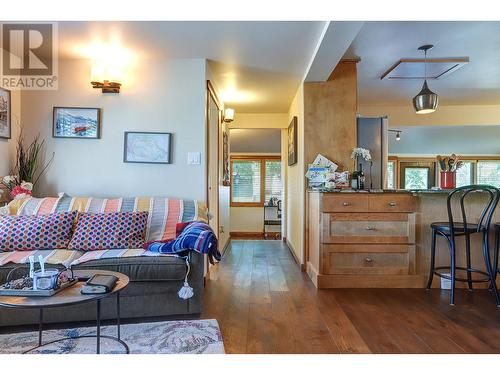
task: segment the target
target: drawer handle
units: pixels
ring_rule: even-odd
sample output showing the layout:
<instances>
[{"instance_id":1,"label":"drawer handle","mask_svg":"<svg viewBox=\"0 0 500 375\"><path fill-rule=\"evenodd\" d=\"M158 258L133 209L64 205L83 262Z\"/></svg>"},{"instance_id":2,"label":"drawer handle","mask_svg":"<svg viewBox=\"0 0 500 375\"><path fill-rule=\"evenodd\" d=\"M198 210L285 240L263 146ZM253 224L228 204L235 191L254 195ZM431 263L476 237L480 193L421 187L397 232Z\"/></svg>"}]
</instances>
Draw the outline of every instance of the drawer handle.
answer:
<instances>
[{"instance_id":1,"label":"drawer handle","mask_svg":"<svg viewBox=\"0 0 500 375\"><path fill-rule=\"evenodd\" d=\"M372 263L373 261L373 259L368 257L364 259L366 260L365 261L368 263Z\"/></svg>"},{"instance_id":2,"label":"drawer handle","mask_svg":"<svg viewBox=\"0 0 500 375\"><path fill-rule=\"evenodd\" d=\"M365 230L370 231L376 230L374 229L376 228L369 226L368 226L365 228Z\"/></svg>"},{"instance_id":3,"label":"drawer handle","mask_svg":"<svg viewBox=\"0 0 500 375\"><path fill-rule=\"evenodd\" d=\"M351 205L347 202L343 202L342 205L344 206L348 206Z\"/></svg>"},{"instance_id":4,"label":"drawer handle","mask_svg":"<svg viewBox=\"0 0 500 375\"><path fill-rule=\"evenodd\" d=\"M396 206L396 202L389 202L389 206L394 207Z\"/></svg>"}]
</instances>

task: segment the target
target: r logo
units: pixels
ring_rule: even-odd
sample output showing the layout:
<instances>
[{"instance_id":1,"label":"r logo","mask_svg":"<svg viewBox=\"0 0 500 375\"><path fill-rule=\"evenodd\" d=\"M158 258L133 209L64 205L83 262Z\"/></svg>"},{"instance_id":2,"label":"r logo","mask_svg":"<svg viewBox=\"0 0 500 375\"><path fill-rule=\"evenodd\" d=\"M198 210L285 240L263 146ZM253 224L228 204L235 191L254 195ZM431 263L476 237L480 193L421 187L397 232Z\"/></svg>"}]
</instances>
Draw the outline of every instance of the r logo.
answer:
<instances>
[{"instance_id":1,"label":"r logo","mask_svg":"<svg viewBox=\"0 0 500 375\"><path fill-rule=\"evenodd\" d=\"M2 62L3 69L2 74L6 76L49 76L53 75L53 24L2 24L2 43L3 51Z\"/></svg>"}]
</instances>

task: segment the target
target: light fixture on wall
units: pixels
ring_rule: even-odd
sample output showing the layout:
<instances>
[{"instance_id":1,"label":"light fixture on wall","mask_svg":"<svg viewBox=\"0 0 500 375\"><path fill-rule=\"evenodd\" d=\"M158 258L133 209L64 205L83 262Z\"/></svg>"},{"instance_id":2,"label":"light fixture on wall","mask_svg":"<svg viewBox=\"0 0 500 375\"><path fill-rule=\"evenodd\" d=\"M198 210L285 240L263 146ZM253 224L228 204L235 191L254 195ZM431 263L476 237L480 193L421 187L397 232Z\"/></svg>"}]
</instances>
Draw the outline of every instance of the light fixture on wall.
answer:
<instances>
[{"instance_id":1,"label":"light fixture on wall","mask_svg":"<svg viewBox=\"0 0 500 375\"><path fill-rule=\"evenodd\" d=\"M119 93L121 86L121 69L104 64L100 63L102 64L93 65L91 69L91 81L92 87L97 89L101 89L103 93Z\"/></svg>"},{"instance_id":2,"label":"light fixture on wall","mask_svg":"<svg viewBox=\"0 0 500 375\"><path fill-rule=\"evenodd\" d=\"M402 132L401 130L393 129L388 129L389 132L395 132L396 134L396 135L395 139L398 141L402 140L401 139L401 132Z\"/></svg>"},{"instance_id":3,"label":"light fixture on wall","mask_svg":"<svg viewBox=\"0 0 500 375\"><path fill-rule=\"evenodd\" d=\"M226 108L224 111L223 121L227 123L229 123L233 121L234 120L234 116L235 112L234 109L230 108Z\"/></svg>"},{"instance_id":4,"label":"light fixture on wall","mask_svg":"<svg viewBox=\"0 0 500 375\"><path fill-rule=\"evenodd\" d=\"M427 51L434 47L431 45L424 45L418 48L419 51L424 51L425 56L424 65L424 82L421 90L413 99L413 105L415 110L417 114L426 114L434 112L438 106L438 95L429 89L426 81L427 75Z\"/></svg>"}]
</instances>

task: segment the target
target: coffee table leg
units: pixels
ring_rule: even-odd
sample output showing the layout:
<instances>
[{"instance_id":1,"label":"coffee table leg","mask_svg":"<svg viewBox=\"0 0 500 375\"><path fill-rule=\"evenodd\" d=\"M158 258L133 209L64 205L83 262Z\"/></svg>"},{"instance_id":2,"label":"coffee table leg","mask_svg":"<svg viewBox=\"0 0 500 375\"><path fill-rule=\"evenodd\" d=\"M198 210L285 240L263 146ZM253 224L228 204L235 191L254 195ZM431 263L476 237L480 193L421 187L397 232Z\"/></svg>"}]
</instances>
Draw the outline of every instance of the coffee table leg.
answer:
<instances>
[{"instance_id":1,"label":"coffee table leg","mask_svg":"<svg viewBox=\"0 0 500 375\"><path fill-rule=\"evenodd\" d=\"M121 339L121 335L120 316L120 293L116 293L117 299L117 335L119 341Z\"/></svg>"},{"instance_id":2,"label":"coffee table leg","mask_svg":"<svg viewBox=\"0 0 500 375\"><path fill-rule=\"evenodd\" d=\"M42 340L43 322L43 309L40 309L39 312L39 335L38 346L41 346L42 344Z\"/></svg>"},{"instance_id":3,"label":"coffee table leg","mask_svg":"<svg viewBox=\"0 0 500 375\"><path fill-rule=\"evenodd\" d=\"M97 354L100 354L100 330L101 308L100 299L98 299L97 302Z\"/></svg>"}]
</instances>

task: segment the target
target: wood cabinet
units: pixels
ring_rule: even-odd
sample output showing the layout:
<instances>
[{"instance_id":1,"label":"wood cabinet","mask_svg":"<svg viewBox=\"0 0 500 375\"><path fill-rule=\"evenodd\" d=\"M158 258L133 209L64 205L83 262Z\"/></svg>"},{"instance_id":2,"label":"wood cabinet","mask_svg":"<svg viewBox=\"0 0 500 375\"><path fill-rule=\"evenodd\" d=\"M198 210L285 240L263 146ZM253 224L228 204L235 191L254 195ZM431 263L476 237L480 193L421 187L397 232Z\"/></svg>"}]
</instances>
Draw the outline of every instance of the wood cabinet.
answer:
<instances>
[{"instance_id":1,"label":"wood cabinet","mask_svg":"<svg viewBox=\"0 0 500 375\"><path fill-rule=\"evenodd\" d=\"M399 193L325 193L309 192L307 236L308 253L307 272L318 288L373 287L421 287L424 279L416 273L415 232L415 215L417 204L416 197L410 194Z\"/></svg>"}]
</instances>

